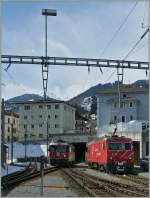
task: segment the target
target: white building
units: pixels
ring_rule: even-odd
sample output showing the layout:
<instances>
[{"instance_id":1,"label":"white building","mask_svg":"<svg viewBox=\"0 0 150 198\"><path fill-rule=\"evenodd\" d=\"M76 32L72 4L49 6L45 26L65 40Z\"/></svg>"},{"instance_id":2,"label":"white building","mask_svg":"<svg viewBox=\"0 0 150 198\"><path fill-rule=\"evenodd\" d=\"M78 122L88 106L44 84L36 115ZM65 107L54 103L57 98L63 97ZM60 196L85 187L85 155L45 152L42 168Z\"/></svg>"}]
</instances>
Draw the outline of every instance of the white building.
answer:
<instances>
[{"instance_id":1,"label":"white building","mask_svg":"<svg viewBox=\"0 0 150 198\"><path fill-rule=\"evenodd\" d=\"M143 123L149 120L149 103L148 99L149 97L148 88L144 86L128 85L122 85L120 91L120 108L119 105L119 96L117 86L115 86L111 88L100 91L97 95L97 120L98 136L102 136L105 132L105 134L113 131L116 126L118 130L121 135L124 135L130 138L134 141L135 146L135 150L137 150L137 158L142 158L148 155L147 149L149 145L149 137L148 132L143 131L142 127L141 127ZM136 122L133 124L135 125L131 124L133 120L139 121L140 122ZM149 128L146 130L149 131ZM129 125L130 127L126 127Z\"/></svg>"},{"instance_id":2,"label":"white building","mask_svg":"<svg viewBox=\"0 0 150 198\"><path fill-rule=\"evenodd\" d=\"M75 108L69 105L63 101L55 100L49 100L45 102L43 101L31 101L16 103L19 105L20 123L20 129L22 136L21 140L22 139L24 139L25 135L26 132L27 136L27 140L33 140L44 139L46 138L47 130L50 137L53 134L60 134L64 133L69 130L74 130L75 128Z\"/></svg>"}]
</instances>

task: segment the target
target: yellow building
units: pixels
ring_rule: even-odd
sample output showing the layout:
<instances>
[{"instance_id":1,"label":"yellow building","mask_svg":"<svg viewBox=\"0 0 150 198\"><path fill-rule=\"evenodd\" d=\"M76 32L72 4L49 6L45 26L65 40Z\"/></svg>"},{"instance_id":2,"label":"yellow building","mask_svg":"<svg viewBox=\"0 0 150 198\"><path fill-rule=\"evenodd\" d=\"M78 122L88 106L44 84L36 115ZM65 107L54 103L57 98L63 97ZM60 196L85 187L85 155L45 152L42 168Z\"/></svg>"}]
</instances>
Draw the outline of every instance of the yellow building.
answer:
<instances>
[{"instance_id":1,"label":"yellow building","mask_svg":"<svg viewBox=\"0 0 150 198\"><path fill-rule=\"evenodd\" d=\"M17 141L19 138L19 114L16 113L11 111L5 111L5 116L4 121L5 119L4 124L5 122L4 127L4 134L5 142L9 142L11 141L12 133L12 129L13 131L13 141Z\"/></svg>"}]
</instances>

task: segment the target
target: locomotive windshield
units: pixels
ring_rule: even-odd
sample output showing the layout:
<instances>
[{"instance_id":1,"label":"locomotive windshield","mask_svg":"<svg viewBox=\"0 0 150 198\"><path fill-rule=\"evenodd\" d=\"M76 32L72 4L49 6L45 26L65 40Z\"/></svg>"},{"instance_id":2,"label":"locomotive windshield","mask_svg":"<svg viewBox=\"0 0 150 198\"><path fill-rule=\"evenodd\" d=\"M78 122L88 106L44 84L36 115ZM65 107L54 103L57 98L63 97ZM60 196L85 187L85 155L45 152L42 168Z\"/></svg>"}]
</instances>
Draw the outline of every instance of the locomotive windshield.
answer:
<instances>
[{"instance_id":1,"label":"locomotive windshield","mask_svg":"<svg viewBox=\"0 0 150 198\"><path fill-rule=\"evenodd\" d=\"M58 146L54 145L56 146L51 146L49 147L49 151L59 152L63 152L61 153L66 152L67 152L69 148L68 145L56 145Z\"/></svg>"},{"instance_id":2,"label":"locomotive windshield","mask_svg":"<svg viewBox=\"0 0 150 198\"><path fill-rule=\"evenodd\" d=\"M108 149L111 150L123 150L122 143L115 143L117 142L113 143L111 142L109 143L108 144Z\"/></svg>"},{"instance_id":3,"label":"locomotive windshield","mask_svg":"<svg viewBox=\"0 0 150 198\"><path fill-rule=\"evenodd\" d=\"M115 142L109 142L108 145L108 149L111 150L131 150L131 143L123 143L119 142L121 143Z\"/></svg>"},{"instance_id":4,"label":"locomotive windshield","mask_svg":"<svg viewBox=\"0 0 150 198\"><path fill-rule=\"evenodd\" d=\"M131 150L131 143L125 143L125 150Z\"/></svg>"}]
</instances>

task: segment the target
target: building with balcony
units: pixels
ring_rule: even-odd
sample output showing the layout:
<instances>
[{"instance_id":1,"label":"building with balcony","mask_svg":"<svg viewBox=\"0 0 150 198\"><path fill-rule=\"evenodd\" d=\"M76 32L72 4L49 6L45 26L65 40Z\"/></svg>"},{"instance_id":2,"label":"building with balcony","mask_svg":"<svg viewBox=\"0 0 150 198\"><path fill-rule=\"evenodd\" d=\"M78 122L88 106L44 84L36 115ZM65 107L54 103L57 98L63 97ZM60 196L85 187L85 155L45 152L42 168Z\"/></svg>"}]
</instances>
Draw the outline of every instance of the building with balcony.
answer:
<instances>
[{"instance_id":1,"label":"building with balcony","mask_svg":"<svg viewBox=\"0 0 150 198\"><path fill-rule=\"evenodd\" d=\"M149 98L148 88L135 86L127 85L123 85L122 87L121 85L120 96L120 103L119 100L119 96L117 86L115 86L110 89L106 89L98 93L97 94L97 127L99 128L105 125L113 123L124 122L128 122L132 120L149 120L149 105L148 96Z\"/></svg>"},{"instance_id":2,"label":"building with balcony","mask_svg":"<svg viewBox=\"0 0 150 198\"><path fill-rule=\"evenodd\" d=\"M30 101L17 103L19 107L20 121L20 130L22 135L21 139L24 139L26 133L27 140L33 140L46 139L47 135L47 131L49 136L51 136L54 134L62 134L66 132L67 131L76 129L75 128L75 108L68 104L63 101L51 99L52 100L47 100L46 102L42 101Z\"/></svg>"},{"instance_id":3,"label":"building with balcony","mask_svg":"<svg viewBox=\"0 0 150 198\"><path fill-rule=\"evenodd\" d=\"M149 141L149 126L147 123L145 129L143 129L143 124L149 122L149 91L147 86L127 85L121 85L120 90L120 99L117 86L107 89L100 91L97 95L97 136L101 136L105 135L109 133L112 134L115 128L117 128L117 132L119 135L123 135L132 139L134 144L134 147L136 151L136 159L142 158L150 154L148 153Z\"/></svg>"},{"instance_id":4,"label":"building with balcony","mask_svg":"<svg viewBox=\"0 0 150 198\"><path fill-rule=\"evenodd\" d=\"M13 137L13 141L17 141L20 137L19 126L19 114L16 113L11 111L5 111L4 114L4 136L5 142L10 142L12 137Z\"/></svg>"}]
</instances>

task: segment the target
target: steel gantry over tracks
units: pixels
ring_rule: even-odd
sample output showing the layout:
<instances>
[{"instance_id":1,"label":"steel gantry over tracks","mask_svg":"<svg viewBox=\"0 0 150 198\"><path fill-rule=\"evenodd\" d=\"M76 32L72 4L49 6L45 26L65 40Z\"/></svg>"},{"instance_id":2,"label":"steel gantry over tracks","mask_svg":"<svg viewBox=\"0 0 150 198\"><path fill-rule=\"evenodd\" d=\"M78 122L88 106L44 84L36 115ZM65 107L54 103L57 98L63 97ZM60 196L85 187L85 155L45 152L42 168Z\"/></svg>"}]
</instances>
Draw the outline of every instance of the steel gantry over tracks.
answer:
<instances>
[{"instance_id":1,"label":"steel gantry over tracks","mask_svg":"<svg viewBox=\"0 0 150 198\"><path fill-rule=\"evenodd\" d=\"M149 70L149 62L135 61L118 60L102 59L81 58L76 58L58 57L53 57L35 56L27 56L9 55L2 55L1 58L1 62L3 63L10 64L27 64L44 65L45 63L50 66L56 65L61 66L80 66L93 67L97 67L102 68L100 67L113 68L119 68L132 69L136 69Z\"/></svg>"}]
</instances>

